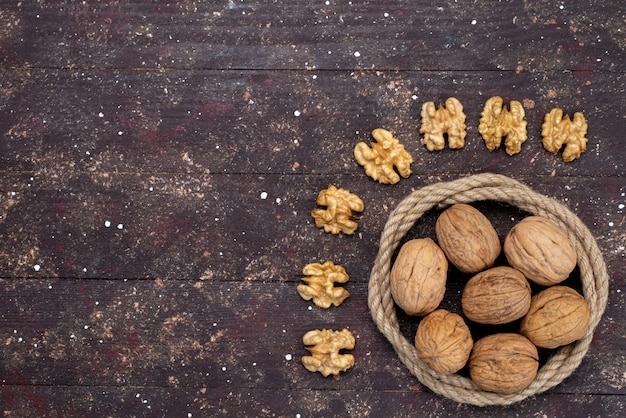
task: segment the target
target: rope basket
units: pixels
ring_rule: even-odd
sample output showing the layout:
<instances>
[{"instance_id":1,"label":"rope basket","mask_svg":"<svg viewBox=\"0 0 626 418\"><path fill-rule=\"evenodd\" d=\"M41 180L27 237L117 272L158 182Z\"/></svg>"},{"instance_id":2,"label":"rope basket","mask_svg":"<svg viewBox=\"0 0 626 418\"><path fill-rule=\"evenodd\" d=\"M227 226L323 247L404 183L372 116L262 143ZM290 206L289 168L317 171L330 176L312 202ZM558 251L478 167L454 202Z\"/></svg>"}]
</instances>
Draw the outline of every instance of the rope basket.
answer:
<instances>
[{"instance_id":1,"label":"rope basket","mask_svg":"<svg viewBox=\"0 0 626 418\"><path fill-rule=\"evenodd\" d=\"M429 185L413 192L400 202L390 215L381 236L379 251L369 280L368 303L373 319L379 329L392 344L400 359L417 379L434 392L460 403L467 403L480 406L495 405L508 405L548 390L560 383L579 366L589 347L594 331L600 320L607 303L609 278L602 255L593 236L580 219L561 203L537 193L519 182L503 175L483 173L453 181ZM584 296L591 310L589 326L583 338L554 352L539 370L535 379L527 388L514 394L504 395L480 390L470 379L456 374L444 375L433 371L419 359L414 345L401 333L390 289L390 274L392 257L400 242L417 220L434 207L440 208L459 203L467 203L488 200L507 203L532 214L548 218L560 226L567 234L577 253L577 259Z\"/></svg>"}]
</instances>

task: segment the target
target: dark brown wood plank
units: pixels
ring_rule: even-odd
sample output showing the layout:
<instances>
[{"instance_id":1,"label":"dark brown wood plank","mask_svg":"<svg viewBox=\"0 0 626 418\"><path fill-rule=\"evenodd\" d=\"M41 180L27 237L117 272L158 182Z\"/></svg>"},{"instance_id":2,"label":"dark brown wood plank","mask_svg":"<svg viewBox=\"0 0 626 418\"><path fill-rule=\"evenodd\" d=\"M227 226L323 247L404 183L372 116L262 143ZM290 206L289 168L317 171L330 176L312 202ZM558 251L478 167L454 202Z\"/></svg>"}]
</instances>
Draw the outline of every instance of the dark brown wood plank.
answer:
<instances>
[{"instance_id":1,"label":"dark brown wood plank","mask_svg":"<svg viewBox=\"0 0 626 418\"><path fill-rule=\"evenodd\" d=\"M570 73L538 72L368 72L175 71L157 72L134 71L6 70L1 73L5 83L5 101L0 109L0 131L5 135L0 147L0 171L32 171L36 177L47 177L65 185L75 172L102 173L189 173L200 177L210 173L323 173L361 175L363 171L353 157L354 145L360 141L371 142L371 130L382 127L394 132L414 157L413 172L423 175L492 171L525 175L568 175L605 176L625 174L626 151L621 135L626 129L623 107L625 87L623 74L588 73L583 77ZM487 98L500 94L506 102L517 100L525 104L528 136L520 154L510 157L502 149L489 153L478 131L480 115ZM421 105L428 101L440 103L454 95L463 103L467 117L467 143L465 149L431 153L420 143ZM566 165L560 157L545 151L541 144L541 126L545 116L553 107L561 107L567 115L582 111L588 123L588 149L579 160Z\"/></svg>"},{"instance_id":2,"label":"dark brown wood plank","mask_svg":"<svg viewBox=\"0 0 626 418\"><path fill-rule=\"evenodd\" d=\"M619 2L505 1L501 2L329 1L310 2L240 1L31 2L0 0L0 373L0 412L6 416L459 416L622 416L626 391L625 276L626 216L624 81L624 13ZM506 408L478 408L456 404L427 390L406 369L371 320L367 305L367 282L387 215L406 194L425 185L488 171L510 175L569 206L591 230L607 262L610 278L609 303L586 357L575 373L551 391ZM414 157L413 175L396 186L381 186L367 177L351 155L357 141L370 141L370 131L380 126L395 132ZM502 150L489 154L476 130L483 103L493 94L525 103L530 137L519 156L509 157ZM307 353L300 340L307 330L348 327L357 336L356 365L337 380L305 371L299 358ZM428 153L419 141L419 109L425 101L441 102L452 95L461 99L468 117L468 142L465 150ZM589 149L574 163L566 164L540 147L542 117L553 107L583 112L589 123ZM362 196L366 206L354 236L331 236L315 228L310 215L318 192L332 183ZM301 299L296 291L304 264L331 259L346 267L351 279L346 285L352 296L340 307L324 311ZM491 218L501 237L524 213L486 201L475 204ZM452 270L444 306L456 312L465 277ZM433 236L436 210L429 213L410 231L409 236ZM418 320L400 314L401 329L410 339ZM577 286L576 273L568 283Z\"/></svg>"},{"instance_id":3,"label":"dark brown wood plank","mask_svg":"<svg viewBox=\"0 0 626 418\"><path fill-rule=\"evenodd\" d=\"M406 369L370 319L367 304L367 284L354 282L347 286L352 296L338 309L323 310L299 298L294 283L267 284L245 281L222 283L210 281L138 280L117 281L101 280L33 280L19 281L3 279L0 284L5 301L0 311L0 336L4 346L0 358L0 371L5 385L169 387L245 390L253 388L283 389L399 391L426 390ZM626 349L626 337L619 332L624 310L623 296L614 289L605 319L601 322L587 356L577 371L551 392L565 394L624 394L625 382L622 372L623 359L618 355ZM308 354L300 339L309 329L350 329L358 341L353 351L356 365L337 380L309 372L301 364L301 357ZM401 317L406 338L412 338L419 320ZM457 289L451 288L447 296L447 308L456 310Z\"/></svg>"},{"instance_id":4,"label":"dark brown wood plank","mask_svg":"<svg viewBox=\"0 0 626 418\"><path fill-rule=\"evenodd\" d=\"M61 3L50 1L31 3L4 0L2 4L2 26L6 28L2 37L3 65L14 67L123 68L172 68L321 69L484 70L549 69L582 71L619 70L624 60L623 11L616 2L581 1L566 5L561 2L498 2L497 8L487 4L464 1L432 3L395 0L383 3L369 1L298 3L288 4L265 1L174 2L167 4L149 2Z\"/></svg>"},{"instance_id":5,"label":"dark brown wood plank","mask_svg":"<svg viewBox=\"0 0 626 418\"><path fill-rule=\"evenodd\" d=\"M303 266L311 262L332 259L346 267L355 281L366 281L376 253L380 235L391 210L411 191L425 185L454 178L414 175L393 187L384 187L364 175L344 176L300 175L207 175L203 176L155 174L147 175L103 173L65 173L66 179L59 182L45 177L32 180L29 173L3 177L9 185L1 191L0 207L5 207L0 228L0 277L151 278L194 280L204 277L213 280L298 281ZM624 214L626 185L621 177L547 177L517 177L536 190L568 205L590 229L597 239L612 273L624 279L620 266L624 261L626 221ZM355 236L332 236L315 227L309 212L316 207L316 195L330 184L350 190L364 199L365 209L359 220L359 228ZM501 213L498 205L483 205L504 238L512 223L507 213ZM434 221L437 211L419 224L415 232L434 237Z\"/></svg>"},{"instance_id":6,"label":"dark brown wood plank","mask_svg":"<svg viewBox=\"0 0 626 418\"><path fill-rule=\"evenodd\" d=\"M440 417L457 417L461 415L476 417L517 417L521 415L553 416L620 417L624 408L622 396L592 396L555 394L550 398L542 398L527 400L508 408L489 407L481 408L455 404L428 393L413 391L378 392L345 390L337 391L306 390L305 396L297 390L271 390L260 388L253 388L240 392L233 392L229 389L209 390L205 388L168 388L138 387L134 388L104 387L97 388L81 387L64 388L29 386L0 386L0 395L6 402L2 407L6 415L28 418L51 416L98 418L104 416L179 416L191 418L200 416L259 417L287 416L294 417L324 417L340 415L365 417L426 415L435 414ZM71 404L66 403L71 398Z\"/></svg>"}]
</instances>

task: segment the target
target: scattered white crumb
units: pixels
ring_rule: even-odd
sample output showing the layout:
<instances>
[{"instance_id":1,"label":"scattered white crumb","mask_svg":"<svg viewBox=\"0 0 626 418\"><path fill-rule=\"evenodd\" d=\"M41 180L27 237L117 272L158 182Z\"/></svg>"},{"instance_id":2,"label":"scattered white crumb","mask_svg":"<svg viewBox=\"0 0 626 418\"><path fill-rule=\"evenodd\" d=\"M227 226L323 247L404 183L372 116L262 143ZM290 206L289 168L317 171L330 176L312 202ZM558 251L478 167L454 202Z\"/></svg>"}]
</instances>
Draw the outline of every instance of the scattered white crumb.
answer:
<instances>
[{"instance_id":1,"label":"scattered white crumb","mask_svg":"<svg viewBox=\"0 0 626 418\"><path fill-rule=\"evenodd\" d=\"M108 228L111 226L111 222L107 220L108 221L105 221L104 225L107 229Z\"/></svg>"},{"instance_id":2,"label":"scattered white crumb","mask_svg":"<svg viewBox=\"0 0 626 418\"><path fill-rule=\"evenodd\" d=\"M286 353L285 358L287 361L291 361L292 359L293 358L291 354L287 354Z\"/></svg>"},{"instance_id":3,"label":"scattered white crumb","mask_svg":"<svg viewBox=\"0 0 626 418\"><path fill-rule=\"evenodd\" d=\"M293 114L294 114L294 116L298 117L302 114L301 113L299 110L295 110Z\"/></svg>"},{"instance_id":4,"label":"scattered white crumb","mask_svg":"<svg viewBox=\"0 0 626 418\"><path fill-rule=\"evenodd\" d=\"M268 193L264 191L260 194L261 199L265 200L266 198L267 200L268 194Z\"/></svg>"},{"instance_id":5,"label":"scattered white crumb","mask_svg":"<svg viewBox=\"0 0 626 418\"><path fill-rule=\"evenodd\" d=\"M117 229L122 230L123 228L123 223L122 225L121 223L117 225Z\"/></svg>"},{"instance_id":6,"label":"scattered white crumb","mask_svg":"<svg viewBox=\"0 0 626 418\"><path fill-rule=\"evenodd\" d=\"M359 56L360 58L361 54L359 51L355 51L357 52L354 52L354 57L358 58Z\"/></svg>"},{"instance_id":7,"label":"scattered white crumb","mask_svg":"<svg viewBox=\"0 0 626 418\"><path fill-rule=\"evenodd\" d=\"M41 268L42 267L38 264L34 265L34 270L37 272L39 272Z\"/></svg>"}]
</instances>

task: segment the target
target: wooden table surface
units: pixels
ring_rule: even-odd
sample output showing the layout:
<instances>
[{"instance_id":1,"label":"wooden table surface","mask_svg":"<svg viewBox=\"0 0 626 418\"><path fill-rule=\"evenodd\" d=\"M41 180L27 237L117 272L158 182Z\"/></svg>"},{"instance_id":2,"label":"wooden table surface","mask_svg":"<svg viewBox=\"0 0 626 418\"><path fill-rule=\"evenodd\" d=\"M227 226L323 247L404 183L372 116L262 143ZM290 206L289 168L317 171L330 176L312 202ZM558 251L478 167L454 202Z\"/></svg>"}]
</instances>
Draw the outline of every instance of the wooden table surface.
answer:
<instances>
[{"instance_id":1,"label":"wooden table surface","mask_svg":"<svg viewBox=\"0 0 626 418\"><path fill-rule=\"evenodd\" d=\"M298 1L242 0L220 1L0 1L0 391L0 413L6 417L193 417L216 416L300 417L463 416L623 416L626 396L626 236L625 7L617 1L410 1L332 0ZM505 174L568 206L587 225L603 253L610 277L609 303L580 368L557 387L507 407L462 405L429 391L406 368L372 320L367 303L368 282L384 225L393 208L409 193L423 186L485 172ZM373 128L390 129L413 156L412 175L395 185L382 185L367 177L352 155L356 142L370 142ZM518 155L488 151L477 129L484 102L494 95L524 103L529 138ZM356 336L355 366L335 379L304 369L302 334L316 328L348 329ZM420 108L425 101L443 102L450 96L460 99L468 119L465 149L429 152L420 141ZM366 202L355 234L334 236L317 229L310 214L319 191L331 184L350 190ZM587 150L571 164L542 149L540 124L553 107L584 114L589 125ZM345 267L351 279L344 287L352 294L341 306L322 310L296 293L304 265L329 260ZM502 237L520 213L513 208L487 202L480 204ZM456 309L462 283L451 280L445 306ZM433 237L435 210L416 227L415 233ZM401 317L409 339L419 319Z\"/></svg>"}]
</instances>

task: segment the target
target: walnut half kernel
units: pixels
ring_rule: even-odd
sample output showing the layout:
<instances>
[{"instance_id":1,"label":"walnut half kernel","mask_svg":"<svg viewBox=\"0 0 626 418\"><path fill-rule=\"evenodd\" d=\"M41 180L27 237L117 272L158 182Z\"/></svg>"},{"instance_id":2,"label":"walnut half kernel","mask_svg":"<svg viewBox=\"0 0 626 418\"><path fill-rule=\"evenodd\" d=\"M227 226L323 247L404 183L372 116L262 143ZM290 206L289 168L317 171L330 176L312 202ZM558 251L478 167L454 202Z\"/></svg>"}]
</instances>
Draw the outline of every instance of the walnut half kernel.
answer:
<instances>
[{"instance_id":1,"label":"walnut half kernel","mask_svg":"<svg viewBox=\"0 0 626 418\"><path fill-rule=\"evenodd\" d=\"M311 300L319 307L326 309L332 305L336 307L340 305L344 300L350 296L349 292L345 289L341 287L334 287L334 283L346 283L349 279L347 272L342 266L336 265L331 261L328 261L323 264L317 263L312 263L307 265L302 269L305 276L302 280L305 284L299 284L297 290L300 296L305 300Z\"/></svg>"},{"instance_id":2,"label":"walnut half kernel","mask_svg":"<svg viewBox=\"0 0 626 418\"><path fill-rule=\"evenodd\" d=\"M330 185L327 189L320 191L317 200L317 204L321 206L326 206L326 209L315 209L310 212L315 221L316 227L323 228L325 232L333 234L343 233L351 236L356 231L358 224L354 221L355 217L354 212L362 212L364 209L364 202L356 195L347 190Z\"/></svg>"},{"instance_id":3,"label":"walnut half kernel","mask_svg":"<svg viewBox=\"0 0 626 418\"><path fill-rule=\"evenodd\" d=\"M445 145L445 141L444 134L447 134L449 148L454 149L463 148L465 144L466 130L465 122L466 118L462 105L458 99L451 97L446 100L444 108L441 104L437 109L433 101L422 104L421 115L422 120L419 132L424 134L423 143L429 151L442 150Z\"/></svg>"},{"instance_id":4,"label":"walnut half kernel","mask_svg":"<svg viewBox=\"0 0 626 418\"><path fill-rule=\"evenodd\" d=\"M368 176L382 184L397 184L400 180L400 176L406 178L410 176L411 172L410 166L413 161L412 156L407 152L402 144L389 131L379 128L372 131L372 135L376 142L371 142L371 147L363 142L357 143L354 150L354 156L358 163L364 167ZM397 168L397 172L393 169Z\"/></svg>"},{"instance_id":5,"label":"walnut half kernel","mask_svg":"<svg viewBox=\"0 0 626 418\"><path fill-rule=\"evenodd\" d=\"M478 128L479 132L482 136L489 151L493 151L499 148L504 137L505 139L506 154L513 155L521 151L521 144L525 142L527 138L527 134L524 108L520 102L516 101L510 101L510 110L503 106L503 99L498 96L494 96L487 101L481 114L480 123Z\"/></svg>"},{"instance_id":6,"label":"walnut half kernel","mask_svg":"<svg viewBox=\"0 0 626 418\"><path fill-rule=\"evenodd\" d=\"M570 162L578 158L586 149L588 140L586 137L588 125L582 113L578 112L574 113L573 120L568 116L563 117L563 110L554 107L545 117L542 127L542 143L545 149L553 154L557 154L562 147L565 146L562 157L565 162Z\"/></svg>"},{"instance_id":7,"label":"walnut half kernel","mask_svg":"<svg viewBox=\"0 0 626 418\"><path fill-rule=\"evenodd\" d=\"M338 331L324 329L320 330L312 330L306 333L303 337L303 343L311 355L302 357L302 362L305 368L312 372L319 372L324 376L334 375L338 376L340 372L344 372L354 366L354 356L350 354L340 354L340 350L350 350L354 349L355 343L355 338L349 330L345 329Z\"/></svg>"}]
</instances>

